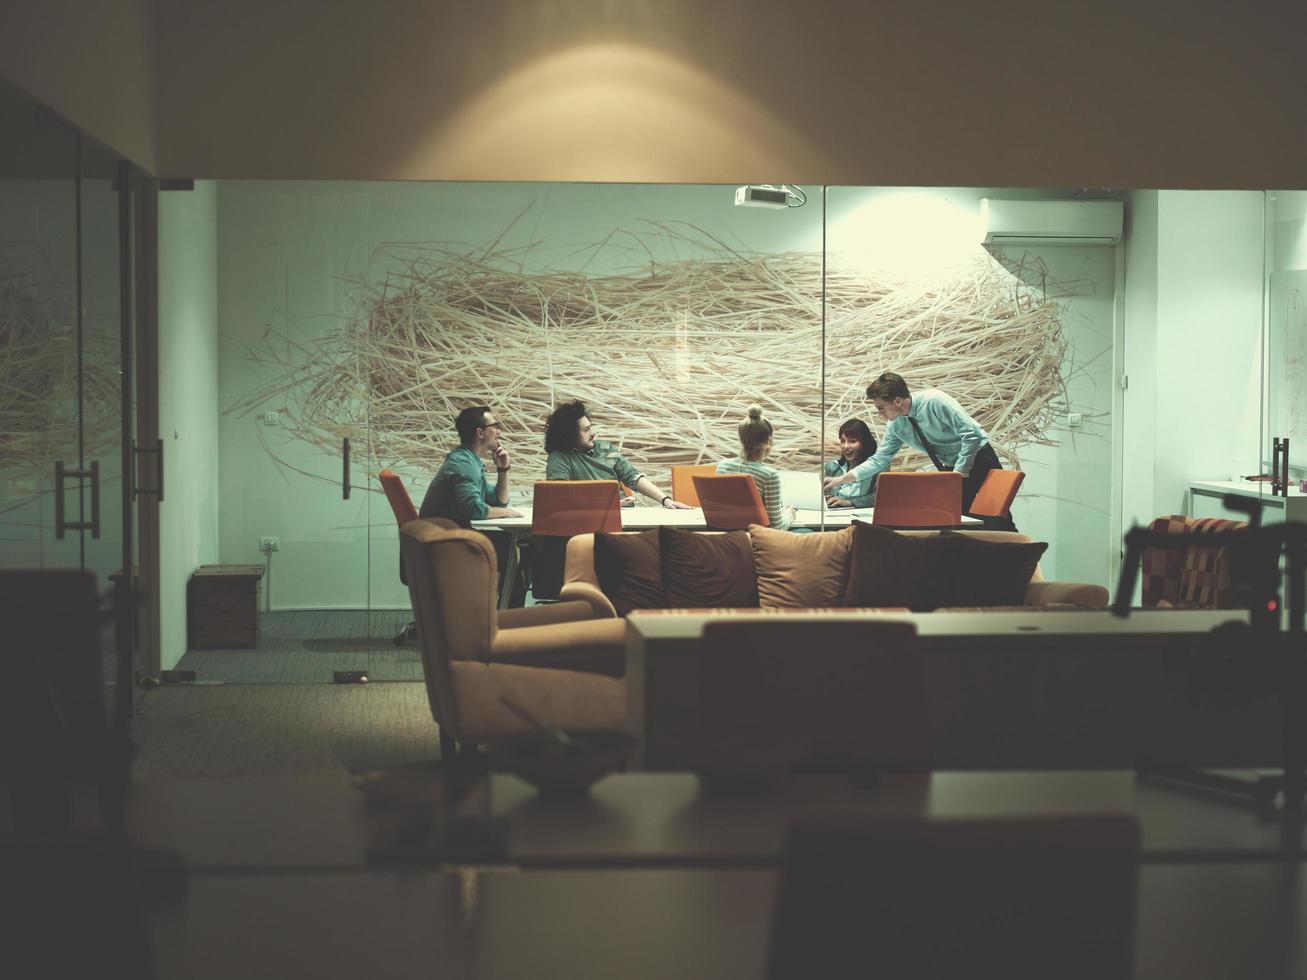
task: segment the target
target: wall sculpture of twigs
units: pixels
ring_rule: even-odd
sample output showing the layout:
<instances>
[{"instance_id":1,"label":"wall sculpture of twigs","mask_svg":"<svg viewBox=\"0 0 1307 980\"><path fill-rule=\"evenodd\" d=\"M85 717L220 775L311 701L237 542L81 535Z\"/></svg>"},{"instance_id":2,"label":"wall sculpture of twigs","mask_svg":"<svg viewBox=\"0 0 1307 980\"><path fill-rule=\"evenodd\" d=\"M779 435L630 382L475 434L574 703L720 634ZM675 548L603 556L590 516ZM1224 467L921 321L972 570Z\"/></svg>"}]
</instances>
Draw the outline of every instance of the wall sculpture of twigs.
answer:
<instances>
[{"instance_id":1,"label":"wall sculpture of twigs","mask_svg":"<svg viewBox=\"0 0 1307 980\"><path fill-rule=\"evenodd\" d=\"M32 256L0 258L0 483L5 499L0 509L5 510L52 489L54 461L62 459L76 469L80 455L90 459L113 442L117 429L119 380L116 360L99 337L84 336L81 353L81 408L79 420L79 354L77 332L67 298L68 284L52 283L38 268L40 263Z\"/></svg>"},{"instance_id":2,"label":"wall sculpture of twigs","mask_svg":"<svg viewBox=\"0 0 1307 980\"><path fill-rule=\"evenodd\" d=\"M248 352L265 382L226 408L237 415L279 407L293 436L337 454L343 436L362 440L370 406L371 440L378 464L432 472L456 442L450 420L462 406L489 403L501 420L521 486L544 475L543 421L557 401L585 400L602 437L619 444L630 460L666 486L670 465L715 460L737 453L736 426L750 402L762 403L776 431L772 461L785 469L814 466L822 454L822 256L813 253L753 254L742 251L689 224L652 225L647 238L664 237L693 259L656 260L619 274L525 269L520 251L429 246L387 246L384 277L355 284L356 313L327 335L307 339L291 329L276 332ZM1066 408L1063 306L983 254L965 274L926 286L869 275L828 256L825 284L826 440L843 418L859 415L881 428L863 397L866 383L882 370L898 370L915 387L939 386L954 396L986 427L997 449L1014 462L1021 446L1049 443L1050 421Z\"/></svg>"}]
</instances>

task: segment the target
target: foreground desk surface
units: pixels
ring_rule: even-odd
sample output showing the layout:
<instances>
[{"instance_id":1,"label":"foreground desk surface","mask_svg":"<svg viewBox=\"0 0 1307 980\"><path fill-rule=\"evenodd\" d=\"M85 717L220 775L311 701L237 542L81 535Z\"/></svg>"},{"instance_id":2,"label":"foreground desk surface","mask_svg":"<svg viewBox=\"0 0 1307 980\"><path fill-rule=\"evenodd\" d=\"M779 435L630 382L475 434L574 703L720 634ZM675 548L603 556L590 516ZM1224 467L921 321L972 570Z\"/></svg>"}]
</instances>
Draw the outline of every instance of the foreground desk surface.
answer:
<instances>
[{"instance_id":1,"label":"foreground desk surface","mask_svg":"<svg viewBox=\"0 0 1307 980\"><path fill-rule=\"evenodd\" d=\"M891 776L873 790L860 789L841 776L797 776L764 796L725 796L703 792L696 777L682 773L626 773L606 777L583 799L558 802L540 799L528 785L509 775L493 776L488 797L475 791L460 803L457 814L476 818L488 812L509 821L508 853L494 856L497 862L550 868L601 864L651 867L718 863L772 865L777 861L785 824L791 816L821 812L958 814L1128 811L1141 823L1143 853L1147 861L1293 860L1307 857L1303 823L1277 814L1262 814L1246 803L1121 772L937 773L932 776ZM400 812L369 807L344 774L339 778L286 780L230 779L143 782L133 786L127 812L129 832L140 845L176 850L194 872L318 871L357 872L380 866L368 863L368 849L379 840L389 840ZM440 860L438 852L417 856L417 866Z\"/></svg>"},{"instance_id":2,"label":"foreground desk surface","mask_svg":"<svg viewBox=\"0 0 1307 980\"><path fill-rule=\"evenodd\" d=\"M676 510L659 507L632 506L620 508L623 530L644 530L664 526L691 530L707 528L702 509ZM859 509L798 510L794 526L814 529L847 527L855 520L871 524L875 508L857 508ZM530 505L514 507L524 515L519 518L502 518L471 522L474 528L515 530L530 530L532 509ZM982 521L963 515L961 525L981 527Z\"/></svg>"},{"instance_id":3,"label":"foreground desk surface","mask_svg":"<svg viewBox=\"0 0 1307 980\"><path fill-rule=\"evenodd\" d=\"M1307 859L1307 835L1302 818L1257 811L1246 803L1126 772L1080 772L941 772L923 775L888 775L874 788L859 788L842 775L792 775L766 792L736 795L707 791L696 776L682 773L615 773L593 787L589 796L572 800L541 799L530 785L511 775L494 775L473 790L458 807L457 815L473 819L490 816L507 821L507 850L502 854L465 852L466 859L545 869L625 865L634 867L777 866L788 821L795 816L834 814L947 817L1076 814L1127 812L1140 821L1142 858L1146 862Z\"/></svg>"},{"instance_id":4,"label":"foreground desk surface","mask_svg":"<svg viewBox=\"0 0 1307 980\"><path fill-rule=\"evenodd\" d=\"M765 975L776 871L653 870L546 872L511 874L220 875L195 877L182 904L150 913L148 924L160 978L167 980L308 977L320 980L396 977L598 979L703 978L761 980ZM1146 865L1139 870L1134 980L1209 980L1295 978L1307 975L1307 891L1302 864Z\"/></svg>"}]
</instances>

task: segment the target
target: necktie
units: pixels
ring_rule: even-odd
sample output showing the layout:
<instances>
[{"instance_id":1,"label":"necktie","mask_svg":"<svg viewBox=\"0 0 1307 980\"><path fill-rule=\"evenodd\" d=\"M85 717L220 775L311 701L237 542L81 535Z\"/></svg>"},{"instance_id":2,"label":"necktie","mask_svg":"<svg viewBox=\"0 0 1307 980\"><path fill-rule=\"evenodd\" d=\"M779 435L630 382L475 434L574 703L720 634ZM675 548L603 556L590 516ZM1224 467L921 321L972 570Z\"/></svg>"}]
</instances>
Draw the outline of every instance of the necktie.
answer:
<instances>
[{"instance_id":1,"label":"necktie","mask_svg":"<svg viewBox=\"0 0 1307 980\"><path fill-rule=\"evenodd\" d=\"M916 419L909 415L907 417L914 430L921 447L928 455L938 470L945 471L950 468L944 466L941 462L934 448L930 442L925 436Z\"/></svg>"}]
</instances>

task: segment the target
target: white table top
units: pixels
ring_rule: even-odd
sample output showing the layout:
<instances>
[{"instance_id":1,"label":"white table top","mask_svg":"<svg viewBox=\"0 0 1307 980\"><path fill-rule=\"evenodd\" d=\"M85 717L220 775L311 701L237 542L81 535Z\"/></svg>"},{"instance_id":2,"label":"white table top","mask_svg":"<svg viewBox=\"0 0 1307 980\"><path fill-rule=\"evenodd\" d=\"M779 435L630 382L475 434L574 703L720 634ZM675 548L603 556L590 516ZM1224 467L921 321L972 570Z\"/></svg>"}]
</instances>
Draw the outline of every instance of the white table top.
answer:
<instances>
[{"instance_id":1,"label":"white table top","mask_svg":"<svg viewBox=\"0 0 1307 980\"><path fill-rule=\"evenodd\" d=\"M1211 494L1236 494L1244 496L1276 499L1271 495L1271 481L1223 480L1191 480L1189 484L1190 489ZM1288 495L1292 497L1305 497L1296 482L1290 485Z\"/></svg>"},{"instance_id":2,"label":"white table top","mask_svg":"<svg viewBox=\"0 0 1307 980\"><path fill-rule=\"evenodd\" d=\"M858 620L872 618L914 622L919 636L945 639L953 637L977 646L989 641L1008 643L1018 637L1035 641L1054 636L1060 639L1077 638L1088 644L1099 642L1105 637L1144 636L1154 638L1203 634L1226 622L1248 622L1247 610L1134 610L1124 619L1107 610L1043 611L1032 608L1029 612L1013 611L898 613L827 609L804 612L778 612L762 610L732 610L729 614L731 621L768 618L820 617L824 622L836 619ZM627 618L628 637L632 633L644 639L677 639L701 636L706 623L724 618L722 611L692 610L674 615L658 612L635 612Z\"/></svg>"},{"instance_id":3,"label":"white table top","mask_svg":"<svg viewBox=\"0 0 1307 980\"><path fill-rule=\"evenodd\" d=\"M620 508L623 530L645 530L662 526L685 529L704 529L707 525L701 509L677 510L660 507L633 506ZM792 526L812 528L848 527L855 519L867 523L872 522L874 508L839 508L824 511L799 510ZM531 505L516 505L515 509L524 515L519 518L499 518L472 522L472 527L504 529L530 528L532 512ZM983 522L964 515L961 523L979 527Z\"/></svg>"}]
</instances>

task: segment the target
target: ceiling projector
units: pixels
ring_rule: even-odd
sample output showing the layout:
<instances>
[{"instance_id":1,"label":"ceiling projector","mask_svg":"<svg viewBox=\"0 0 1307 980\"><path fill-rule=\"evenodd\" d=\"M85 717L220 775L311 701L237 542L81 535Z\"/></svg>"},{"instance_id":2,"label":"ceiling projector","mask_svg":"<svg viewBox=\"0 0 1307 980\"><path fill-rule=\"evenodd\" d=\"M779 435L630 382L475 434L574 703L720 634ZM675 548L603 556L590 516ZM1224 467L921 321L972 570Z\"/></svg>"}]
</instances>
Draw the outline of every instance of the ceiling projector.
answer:
<instances>
[{"instance_id":1,"label":"ceiling projector","mask_svg":"<svg viewBox=\"0 0 1307 980\"><path fill-rule=\"evenodd\" d=\"M772 185L764 184L760 185L746 185L736 188L734 205L741 206L776 208L785 208L791 206L790 201L793 196L788 188L783 185L776 187Z\"/></svg>"}]
</instances>

